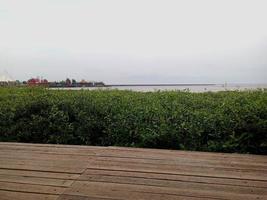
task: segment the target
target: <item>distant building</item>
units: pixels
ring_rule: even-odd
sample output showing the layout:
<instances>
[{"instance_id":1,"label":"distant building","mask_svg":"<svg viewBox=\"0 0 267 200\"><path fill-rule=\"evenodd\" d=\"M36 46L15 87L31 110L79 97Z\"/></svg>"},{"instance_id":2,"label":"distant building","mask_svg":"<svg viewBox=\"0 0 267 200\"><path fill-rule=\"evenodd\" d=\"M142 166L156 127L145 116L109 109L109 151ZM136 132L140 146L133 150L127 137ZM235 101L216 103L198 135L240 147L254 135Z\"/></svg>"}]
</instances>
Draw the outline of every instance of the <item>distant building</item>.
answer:
<instances>
[{"instance_id":1,"label":"distant building","mask_svg":"<svg viewBox=\"0 0 267 200\"><path fill-rule=\"evenodd\" d=\"M86 80L83 79L79 82L80 86L81 87L86 87L88 83Z\"/></svg>"},{"instance_id":2,"label":"distant building","mask_svg":"<svg viewBox=\"0 0 267 200\"><path fill-rule=\"evenodd\" d=\"M44 85L44 86L48 85L48 81L46 79L32 78L27 81L27 85L32 86L37 86Z\"/></svg>"},{"instance_id":3,"label":"distant building","mask_svg":"<svg viewBox=\"0 0 267 200\"><path fill-rule=\"evenodd\" d=\"M40 79L38 78L32 78L28 80L27 83L29 85L38 85L40 83Z\"/></svg>"}]
</instances>

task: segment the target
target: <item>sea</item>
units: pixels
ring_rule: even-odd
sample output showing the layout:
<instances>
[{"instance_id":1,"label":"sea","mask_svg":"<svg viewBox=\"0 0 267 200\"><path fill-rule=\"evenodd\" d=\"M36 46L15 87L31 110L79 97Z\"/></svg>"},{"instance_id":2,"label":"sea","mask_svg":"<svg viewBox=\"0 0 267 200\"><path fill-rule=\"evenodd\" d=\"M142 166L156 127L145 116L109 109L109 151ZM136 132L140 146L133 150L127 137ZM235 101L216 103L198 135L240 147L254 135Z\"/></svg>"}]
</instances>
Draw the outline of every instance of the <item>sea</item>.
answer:
<instances>
[{"instance_id":1,"label":"sea","mask_svg":"<svg viewBox=\"0 0 267 200\"><path fill-rule=\"evenodd\" d=\"M158 85L135 85L119 86L97 87L88 87L66 88L52 88L50 89L59 90L111 90L127 90L143 92L147 92L166 91L180 91L201 92L209 92L228 91L239 91L267 89L267 84L213 84L209 85L205 84L201 85L201 84L197 85L187 84L189 85L184 84L178 85L180 84L174 85L162 85L156 84Z\"/></svg>"}]
</instances>

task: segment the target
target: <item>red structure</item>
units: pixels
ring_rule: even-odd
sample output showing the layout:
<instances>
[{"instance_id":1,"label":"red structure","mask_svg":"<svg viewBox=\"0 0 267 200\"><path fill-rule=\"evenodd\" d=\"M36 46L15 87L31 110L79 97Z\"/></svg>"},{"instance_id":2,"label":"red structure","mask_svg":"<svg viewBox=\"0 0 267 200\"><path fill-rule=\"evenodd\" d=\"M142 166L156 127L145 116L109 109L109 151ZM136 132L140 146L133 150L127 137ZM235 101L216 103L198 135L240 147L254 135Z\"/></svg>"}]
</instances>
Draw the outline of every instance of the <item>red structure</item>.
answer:
<instances>
[{"instance_id":1,"label":"red structure","mask_svg":"<svg viewBox=\"0 0 267 200\"><path fill-rule=\"evenodd\" d=\"M28 80L27 84L30 86L35 86L44 85L48 85L48 81L46 79L42 79L42 80L38 78L32 78Z\"/></svg>"}]
</instances>

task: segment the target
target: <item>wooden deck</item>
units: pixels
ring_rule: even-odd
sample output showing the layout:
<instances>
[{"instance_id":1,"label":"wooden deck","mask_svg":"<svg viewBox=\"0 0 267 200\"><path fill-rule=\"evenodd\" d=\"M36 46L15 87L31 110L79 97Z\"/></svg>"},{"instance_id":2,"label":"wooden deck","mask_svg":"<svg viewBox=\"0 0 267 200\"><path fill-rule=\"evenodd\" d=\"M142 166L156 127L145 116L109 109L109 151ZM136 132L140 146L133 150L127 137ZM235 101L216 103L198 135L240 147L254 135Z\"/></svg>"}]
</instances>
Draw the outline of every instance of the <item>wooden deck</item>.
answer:
<instances>
[{"instance_id":1,"label":"wooden deck","mask_svg":"<svg viewBox=\"0 0 267 200\"><path fill-rule=\"evenodd\" d=\"M0 200L7 200L118 200L126 199L131 200L160 200L178 200L183 199L187 200L208 199L218 200L233 199L252 200L267 199L267 156L209 153L162 150L107 147L94 147L62 145L47 145L12 143L0 143Z\"/></svg>"}]
</instances>

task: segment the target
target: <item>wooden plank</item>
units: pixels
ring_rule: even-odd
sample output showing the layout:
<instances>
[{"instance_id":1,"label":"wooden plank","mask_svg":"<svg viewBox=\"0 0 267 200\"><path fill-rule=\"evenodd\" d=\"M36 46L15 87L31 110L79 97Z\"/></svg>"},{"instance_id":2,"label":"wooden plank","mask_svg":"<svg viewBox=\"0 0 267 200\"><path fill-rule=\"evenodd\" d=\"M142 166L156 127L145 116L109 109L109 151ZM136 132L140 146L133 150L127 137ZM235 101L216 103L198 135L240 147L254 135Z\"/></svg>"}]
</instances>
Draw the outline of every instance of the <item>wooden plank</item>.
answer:
<instances>
[{"instance_id":1,"label":"wooden plank","mask_svg":"<svg viewBox=\"0 0 267 200\"><path fill-rule=\"evenodd\" d=\"M81 174L84 170L85 168L70 167L60 166L48 166L30 165L19 164L11 163L0 163L0 169L6 169L23 170L37 171L44 172L57 172L75 174Z\"/></svg>"},{"instance_id":2,"label":"wooden plank","mask_svg":"<svg viewBox=\"0 0 267 200\"><path fill-rule=\"evenodd\" d=\"M254 163L253 164L237 163L232 162L228 163L223 161L214 161L210 162L208 159L207 161L192 159L185 159L181 158L166 160L161 160L138 158L132 158L110 157L99 157L98 160L124 162L132 163L131 162L137 163L141 163L163 165L175 165L179 164L181 166L199 166L200 168L207 167L211 167L215 168L217 167L221 168L242 170L257 171L263 172L267 173L266 167L267 165ZM39 154L37 155L29 153L24 153L20 154L18 153L14 155L9 155L9 153L5 153L2 157L0 154L0 159L5 160L5 164L9 161L13 162L11 163L21 164L25 163L30 164L35 164L39 165L41 164L45 166L70 166L74 167L76 165L81 166L86 165L88 160L92 159L95 157L88 156L84 156L76 158L70 158L74 156L58 155L51 155L43 154L45 155ZM32 160L33 155L35 159Z\"/></svg>"},{"instance_id":3,"label":"wooden plank","mask_svg":"<svg viewBox=\"0 0 267 200\"><path fill-rule=\"evenodd\" d=\"M0 182L0 190L11 191L26 192L31 193L46 194L50 195L49 194L53 195L62 194L65 189L65 187L48 186L42 185L27 184L21 183L16 183Z\"/></svg>"},{"instance_id":4,"label":"wooden plank","mask_svg":"<svg viewBox=\"0 0 267 200\"><path fill-rule=\"evenodd\" d=\"M22 159L29 160L33 158L29 157L29 155L36 157L35 158L35 159L58 160L70 160L74 161L85 160L91 157L93 157L96 155L80 155L74 154L76 155L70 154L64 154L48 153L32 151L20 151L6 150L2 150L0 153L0 158L7 158L11 159L12 158L18 159Z\"/></svg>"},{"instance_id":5,"label":"wooden plank","mask_svg":"<svg viewBox=\"0 0 267 200\"><path fill-rule=\"evenodd\" d=\"M148 154L166 155L179 156L194 157L205 156L210 158L211 159L213 158L218 159L218 155L220 157L228 158L255 159L260 159L264 158L266 163L267 156L261 155L247 154L225 153L220 153L192 151L174 150L161 149L143 148L121 147L115 147L111 146L107 147L94 146L76 145L51 144L46 144L26 143L0 142L0 147L3 146L8 146L13 148L14 146L25 147L31 147L54 148L58 149L62 148L79 149L96 150L96 153L100 154L105 153L121 152L125 152L130 155L132 151L136 154L143 154L150 153Z\"/></svg>"},{"instance_id":6,"label":"wooden plank","mask_svg":"<svg viewBox=\"0 0 267 200\"><path fill-rule=\"evenodd\" d=\"M241 163L232 161L230 162L226 162L222 160L210 161L211 160L190 159L178 158L166 160L145 159L143 158L132 158L112 157L98 157L97 160L110 161L122 162L133 163L140 163L149 164L156 165L154 164L161 165L170 165L193 166L206 167L210 167L217 168L215 167L230 169L235 169L255 171L259 171L265 173L267 173L267 167L266 169L267 164L249 163Z\"/></svg>"},{"instance_id":7,"label":"wooden plank","mask_svg":"<svg viewBox=\"0 0 267 200\"><path fill-rule=\"evenodd\" d=\"M70 160L39 160L37 157L36 159L30 154L28 156L33 158L30 160L18 159L10 158L6 158L1 161L0 166L0 168L2 164L6 164L25 165L34 165L43 166L56 167L75 168L86 168L86 166L89 162L90 159L80 160L76 161ZM5 161L4 162L4 163L1 162Z\"/></svg>"},{"instance_id":8,"label":"wooden plank","mask_svg":"<svg viewBox=\"0 0 267 200\"><path fill-rule=\"evenodd\" d=\"M152 172L156 173L173 174L185 175L200 176L210 177L225 178L246 179L251 180L260 180L267 181L267 174L259 172L252 172L248 170L239 170L235 169L231 170L223 168L215 168L209 167L211 168L196 166L184 166L178 165L174 166L164 165L165 166L159 165L155 165L140 163L117 162L113 161L91 160L91 161L87 168L90 169L106 169L115 170L132 171L145 172L149 173Z\"/></svg>"},{"instance_id":9,"label":"wooden plank","mask_svg":"<svg viewBox=\"0 0 267 200\"><path fill-rule=\"evenodd\" d=\"M219 178L209 177L185 175L166 174L156 173L137 172L127 171L104 170L96 169L94 170L92 169L88 169L77 179L80 180L89 180L93 174L93 176L95 176L99 175L104 176L108 176L112 177L115 176L129 178L135 177L136 178L143 178L149 180L151 179L167 181L174 181L198 183L211 184L225 185L232 186L243 186L249 188L254 188L252 187L261 188L265 188L267 191L267 181L245 180L239 179Z\"/></svg>"},{"instance_id":10,"label":"wooden plank","mask_svg":"<svg viewBox=\"0 0 267 200\"><path fill-rule=\"evenodd\" d=\"M54 186L66 187L71 186L71 185L73 182L73 180L66 180L51 178L46 178L34 177L24 176L6 175L0 175L0 182L18 183L35 184L39 185Z\"/></svg>"},{"instance_id":11,"label":"wooden plank","mask_svg":"<svg viewBox=\"0 0 267 200\"><path fill-rule=\"evenodd\" d=\"M20 192L6 191L0 190L0 199L3 200L57 200L58 196L59 195L52 195L31 193Z\"/></svg>"},{"instance_id":12,"label":"wooden plank","mask_svg":"<svg viewBox=\"0 0 267 200\"><path fill-rule=\"evenodd\" d=\"M0 146L17 146L26 147L30 146L35 147L46 147L51 148L49 147L58 148L64 148L79 149L96 150L102 149L104 148L101 146L96 146L80 145L75 145L59 144L49 144L33 143L25 143L9 142L0 142ZM108 147L103 147L105 148L107 148Z\"/></svg>"},{"instance_id":13,"label":"wooden plank","mask_svg":"<svg viewBox=\"0 0 267 200\"><path fill-rule=\"evenodd\" d=\"M90 155L94 155L95 154L95 150L97 150L101 147L83 146L85 147L80 146L70 145L69 146L63 145L53 145L43 144L36 145L32 144L20 143L10 143L12 144L2 143L0 141L0 150L25 150L35 152L33 151L52 152L56 152L60 153L61 152L66 153L64 152L73 153L78 153Z\"/></svg>"},{"instance_id":14,"label":"wooden plank","mask_svg":"<svg viewBox=\"0 0 267 200\"><path fill-rule=\"evenodd\" d=\"M62 194L64 195L60 195L60 197L56 200L122 200L118 198L114 199L116 198L108 198L110 197L103 198L88 196L72 195L68 195Z\"/></svg>"},{"instance_id":15,"label":"wooden plank","mask_svg":"<svg viewBox=\"0 0 267 200\"><path fill-rule=\"evenodd\" d=\"M63 173L49 172L37 171L14 169L0 169L0 175L8 175L19 176L30 177L47 178L51 178L65 180L73 180L77 179L80 175L81 174Z\"/></svg>"},{"instance_id":16,"label":"wooden plank","mask_svg":"<svg viewBox=\"0 0 267 200\"><path fill-rule=\"evenodd\" d=\"M0 152L3 151L17 151L22 152L22 151L26 152L37 153L56 154L69 155L95 155L94 151L91 150L89 151L85 149L80 149L82 150L77 149L65 148L58 148L36 147L10 147L0 146Z\"/></svg>"},{"instance_id":17,"label":"wooden plank","mask_svg":"<svg viewBox=\"0 0 267 200\"><path fill-rule=\"evenodd\" d=\"M136 185L153 186L164 187L173 188L186 189L190 188L190 190L197 190L213 192L219 191L228 193L247 194L256 194L267 195L267 190L266 188L262 188L238 186L221 184L199 183L193 182L189 182L173 180L165 180L153 178L128 177L115 176L101 175L88 175L84 176L82 175L79 179L79 180L84 181L95 182L114 183L125 184Z\"/></svg>"},{"instance_id":18,"label":"wooden plank","mask_svg":"<svg viewBox=\"0 0 267 200\"><path fill-rule=\"evenodd\" d=\"M108 158L108 157L112 158L116 158L137 159L142 159L160 161L169 161L167 160L176 161L185 161L183 162L192 161L198 161L203 162L203 161L211 163L231 163L242 164L246 164L250 163L247 161L251 161L255 162L249 164L256 165L263 165L267 164L267 157L263 156L263 158L259 159L255 159L251 160L251 159L247 160L243 158L230 158L223 156L217 156L217 158L214 158L210 159L210 158L205 156L205 154L194 157L195 156L177 155L179 156L164 155L164 156L151 153L141 154L132 152L128 154L127 152L123 152L123 150L122 149L121 154L119 151L115 152L103 153L97 153L97 157L101 157Z\"/></svg>"},{"instance_id":19,"label":"wooden plank","mask_svg":"<svg viewBox=\"0 0 267 200\"><path fill-rule=\"evenodd\" d=\"M143 157L149 159L153 158L157 159L161 157L167 157L167 159L171 158L179 157L194 158L198 159L202 158L206 158L210 160L217 160L222 159L226 160L234 158L236 161L240 160L246 162L250 160L267 163L267 156L260 155L242 154L218 153L204 152L188 151L184 151L156 149L131 148L123 147L100 147L90 146L68 145L41 144L10 143L6 143L0 142L0 149L3 145L3 150L7 148L11 148L12 149L21 147L20 150L23 150L23 148L28 149L33 151L36 150L44 152L50 150L63 150L62 153L67 152L71 149L75 152L80 151L80 154L84 154L83 151L87 154L88 152L102 156L112 156L125 155L129 157ZM150 157L145 157L148 155Z\"/></svg>"},{"instance_id":20,"label":"wooden plank","mask_svg":"<svg viewBox=\"0 0 267 200\"><path fill-rule=\"evenodd\" d=\"M229 192L221 191L204 191L200 189L185 188L175 188L140 185L126 184L112 183L85 181L76 181L71 188L67 189L64 194L72 195L91 196L95 196L101 198L112 197L110 198L139 199L184 199L192 197L210 199L234 199L253 200L255 199L260 200L265 200L267 197L266 195L258 194L246 194Z\"/></svg>"},{"instance_id":21,"label":"wooden plank","mask_svg":"<svg viewBox=\"0 0 267 200\"><path fill-rule=\"evenodd\" d=\"M136 151L134 147L132 150L128 150L124 148L118 149L120 148L115 149L111 148L109 149L103 149L96 152L97 156L114 157L137 158L151 159L170 160L178 158L192 159L201 160L217 161L222 160L226 162L230 162L232 161L237 162L250 163L255 162L253 163L267 164L267 156L252 155L242 154L227 154L199 152L190 152L177 151L159 150L155 150L155 151L148 149L141 151Z\"/></svg>"},{"instance_id":22,"label":"wooden plank","mask_svg":"<svg viewBox=\"0 0 267 200\"><path fill-rule=\"evenodd\" d=\"M69 195L65 194L61 195L60 196L57 200L127 200L142 200L150 198L153 200L171 200L203 200L203 198L192 197L184 196L177 196L165 195L147 194L141 194L131 192L127 197L123 196L116 195L118 196L116 198L112 197L107 197L109 196L104 197L94 196L87 196L73 195Z\"/></svg>"}]
</instances>

